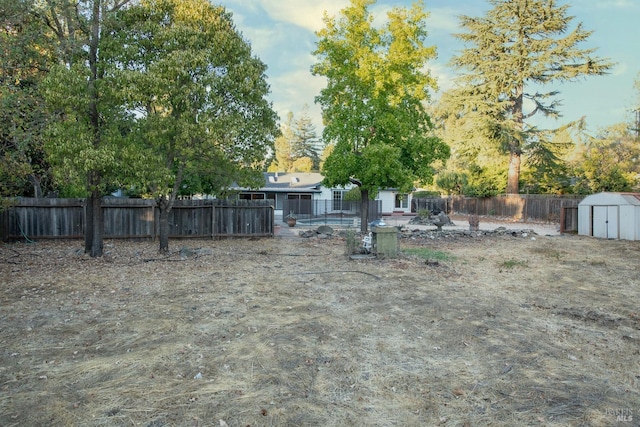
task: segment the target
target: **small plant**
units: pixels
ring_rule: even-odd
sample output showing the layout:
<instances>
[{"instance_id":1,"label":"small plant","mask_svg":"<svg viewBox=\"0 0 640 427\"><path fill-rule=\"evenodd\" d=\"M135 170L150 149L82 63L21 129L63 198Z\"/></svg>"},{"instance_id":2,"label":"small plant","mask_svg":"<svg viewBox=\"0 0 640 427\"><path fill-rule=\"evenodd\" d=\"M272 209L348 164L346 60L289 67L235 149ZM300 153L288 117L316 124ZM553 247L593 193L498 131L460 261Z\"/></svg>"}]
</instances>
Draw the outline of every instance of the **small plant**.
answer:
<instances>
[{"instance_id":1,"label":"small plant","mask_svg":"<svg viewBox=\"0 0 640 427\"><path fill-rule=\"evenodd\" d=\"M417 213L420 218L428 219L431 215L431 211L428 209L422 209L417 211Z\"/></svg>"},{"instance_id":2,"label":"small plant","mask_svg":"<svg viewBox=\"0 0 640 427\"><path fill-rule=\"evenodd\" d=\"M351 228L348 228L345 233L346 247L346 253L347 255L351 255L357 253L357 249L358 245L355 230Z\"/></svg>"},{"instance_id":3,"label":"small plant","mask_svg":"<svg viewBox=\"0 0 640 427\"><path fill-rule=\"evenodd\" d=\"M503 262L499 265L500 271L517 267L526 267L527 265L527 261L516 260L514 259L510 259Z\"/></svg>"}]
</instances>

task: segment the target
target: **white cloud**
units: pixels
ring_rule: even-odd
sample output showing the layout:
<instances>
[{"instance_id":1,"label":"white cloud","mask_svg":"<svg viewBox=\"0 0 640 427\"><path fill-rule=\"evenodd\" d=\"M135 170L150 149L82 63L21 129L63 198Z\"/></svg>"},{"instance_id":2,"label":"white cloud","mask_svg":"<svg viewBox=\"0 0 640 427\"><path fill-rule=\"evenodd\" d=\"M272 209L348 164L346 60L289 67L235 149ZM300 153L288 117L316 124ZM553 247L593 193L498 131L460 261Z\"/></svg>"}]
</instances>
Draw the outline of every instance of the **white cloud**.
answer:
<instances>
[{"instance_id":1,"label":"white cloud","mask_svg":"<svg viewBox=\"0 0 640 427\"><path fill-rule=\"evenodd\" d=\"M443 93L450 89L454 86L454 80L456 76L450 68L443 64L430 62L427 66L427 68L432 76L437 80L438 88L438 93Z\"/></svg>"},{"instance_id":2,"label":"white cloud","mask_svg":"<svg viewBox=\"0 0 640 427\"><path fill-rule=\"evenodd\" d=\"M604 1L582 0L575 0L572 9L577 10L581 10L593 8L598 9L605 9L609 10L614 9L634 9L638 7L637 0L612 0Z\"/></svg>"},{"instance_id":3,"label":"white cloud","mask_svg":"<svg viewBox=\"0 0 640 427\"><path fill-rule=\"evenodd\" d=\"M436 8L430 11L427 7L427 10L430 14L427 23L427 29L437 29L449 32L460 32L458 15L461 15L460 11L452 8Z\"/></svg>"},{"instance_id":4,"label":"white cloud","mask_svg":"<svg viewBox=\"0 0 640 427\"><path fill-rule=\"evenodd\" d=\"M270 80L274 102L274 108L278 113L281 119L284 120L288 112L292 112L296 115L300 114L305 104L309 107L309 114L318 132L322 127L322 121L320 107L314 104L314 99L326 85L326 78L311 75L307 68L303 69L297 69L288 73L282 74Z\"/></svg>"},{"instance_id":5,"label":"white cloud","mask_svg":"<svg viewBox=\"0 0 640 427\"><path fill-rule=\"evenodd\" d=\"M614 0L616 1L598 2L597 3L597 7L602 8L632 8L636 6L637 6L637 4L636 0Z\"/></svg>"},{"instance_id":6,"label":"white cloud","mask_svg":"<svg viewBox=\"0 0 640 427\"><path fill-rule=\"evenodd\" d=\"M276 1L272 0L255 0L266 12L273 20L291 23L315 32L324 26L322 19L325 9L331 17L335 15L348 4L348 0L280 0Z\"/></svg>"}]
</instances>

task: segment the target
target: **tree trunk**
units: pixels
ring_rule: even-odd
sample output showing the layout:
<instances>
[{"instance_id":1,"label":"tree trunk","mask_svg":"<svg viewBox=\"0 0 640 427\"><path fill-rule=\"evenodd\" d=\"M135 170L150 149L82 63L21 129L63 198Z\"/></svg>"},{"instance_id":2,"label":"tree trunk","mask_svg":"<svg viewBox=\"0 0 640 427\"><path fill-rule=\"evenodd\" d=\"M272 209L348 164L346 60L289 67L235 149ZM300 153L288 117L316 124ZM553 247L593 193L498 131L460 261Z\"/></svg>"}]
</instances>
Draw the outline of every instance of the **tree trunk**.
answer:
<instances>
[{"instance_id":1,"label":"tree trunk","mask_svg":"<svg viewBox=\"0 0 640 427\"><path fill-rule=\"evenodd\" d=\"M157 202L159 209L159 252L165 254L169 253L169 234L170 230L169 221L169 213L171 209L171 205L169 201L163 198L158 198Z\"/></svg>"},{"instance_id":2,"label":"tree trunk","mask_svg":"<svg viewBox=\"0 0 640 427\"><path fill-rule=\"evenodd\" d=\"M361 233L367 233L368 229L368 219L369 197L368 190L364 189L361 186L360 190L361 198Z\"/></svg>"},{"instance_id":3,"label":"tree trunk","mask_svg":"<svg viewBox=\"0 0 640 427\"><path fill-rule=\"evenodd\" d=\"M517 150L511 150L510 155L509 167L508 172L508 179L506 193L509 194L519 194L519 180L521 164L521 153Z\"/></svg>"},{"instance_id":4,"label":"tree trunk","mask_svg":"<svg viewBox=\"0 0 640 427\"><path fill-rule=\"evenodd\" d=\"M29 182L32 184L34 191L34 198L38 199L42 198L42 194L41 179L37 176L34 174L29 174L28 177Z\"/></svg>"},{"instance_id":5,"label":"tree trunk","mask_svg":"<svg viewBox=\"0 0 640 427\"><path fill-rule=\"evenodd\" d=\"M519 194L519 182L521 167L522 143L524 123L523 118L523 102L524 84L520 83L517 88L515 94L512 112L516 126L515 133L509 136L510 140L509 143L510 154L507 187L506 194Z\"/></svg>"},{"instance_id":6,"label":"tree trunk","mask_svg":"<svg viewBox=\"0 0 640 427\"><path fill-rule=\"evenodd\" d=\"M90 196L90 203L92 204L93 216L93 228L90 255L92 257L101 257L103 254L103 240L104 220L101 202L102 198L99 189L95 189Z\"/></svg>"},{"instance_id":7,"label":"tree trunk","mask_svg":"<svg viewBox=\"0 0 640 427\"><path fill-rule=\"evenodd\" d=\"M89 116L93 134L93 145L95 149L101 146L100 130L100 117L98 109L98 100L99 96L96 85L98 78L98 43L99 41L101 0L94 0L92 13L91 30L91 36L89 44L89 64L91 73L89 79ZM103 214L101 206L101 177L99 171L94 170L89 173L88 188L90 195L87 202L87 206L92 206L87 211L87 215L91 214L91 221L85 233L91 229L90 235L85 234L85 252L89 252L91 257L100 257L103 253L103 235L104 223Z\"/></svg>"},{"instance_id":8,"label":"tree trunk","mask_svg":"<svg viewBox=\"0 0 640 427\"><path fill-rule=\"evenodd\" d=\"M100 190L100 179L98 173L94 172L89 174L88 182L88 186L90 193L86 200L85 248L85 253L89 253L91 257L99 257L103 255L103 242L104 220L102 206L102 198Z\"/></svg>"},{"instance_id":9,"label":"tree trunk","mask_svg":"<svg viewBox=\"0 0 640 427\"><path fill-rule=\"evenodd\" d=\"M93 241L93 232L94 228L93 225L95 216L94 215L94 205L92 201L92 197L91 195L85 199L85 213L84 236L84 242L85 248L84 252L87 254L91 253L91 249Z\"/></svg>"}]
</instances>

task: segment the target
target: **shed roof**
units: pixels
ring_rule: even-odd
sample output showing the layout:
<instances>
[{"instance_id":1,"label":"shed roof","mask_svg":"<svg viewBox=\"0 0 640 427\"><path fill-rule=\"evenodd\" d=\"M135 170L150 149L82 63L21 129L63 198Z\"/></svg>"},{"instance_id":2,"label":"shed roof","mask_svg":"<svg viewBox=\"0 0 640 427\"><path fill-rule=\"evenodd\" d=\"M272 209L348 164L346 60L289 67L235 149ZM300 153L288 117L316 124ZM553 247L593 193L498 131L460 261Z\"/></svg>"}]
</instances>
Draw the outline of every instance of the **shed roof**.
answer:
<instances>
[{"instance_id":1,"label":"shed roof","mask_svg":"<svg viewBox=\"0 0 640 427\"><path fill-rule=\"evenodd\" d=\"M581 201L579 205L584 206L602 206L625 205L640 206L640 193L628 193L606 192L602 192L596 194L590 195Z\"/></svg>"}]
</instances>

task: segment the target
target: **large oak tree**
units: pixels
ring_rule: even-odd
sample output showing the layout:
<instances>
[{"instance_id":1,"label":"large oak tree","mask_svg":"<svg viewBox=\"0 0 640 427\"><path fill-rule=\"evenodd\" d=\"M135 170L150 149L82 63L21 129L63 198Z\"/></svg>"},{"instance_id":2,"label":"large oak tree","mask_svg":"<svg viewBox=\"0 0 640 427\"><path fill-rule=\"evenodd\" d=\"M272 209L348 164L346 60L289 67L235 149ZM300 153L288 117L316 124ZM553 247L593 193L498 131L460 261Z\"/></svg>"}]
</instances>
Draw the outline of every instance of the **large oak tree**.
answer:
<instances>
[{"instance_id":1,"label":"large oak tree","mask_svg":"<svg viewBox=\"0 0 640 427\"><path fill-rule=\"evenodd\" d=\"M57 41L57 56L60 62L49 71L42 88L42 92L52 118L45 133L47 152L58 178L77 185L84 190L81 195L86 196L85 251L93 257L102 256L104 224L101 200L114 182L120 168L119 148L123 141L122 134L127 115L116 100L110 97L111 82L105 77L100 48L105 22L134 0L44 0L33 2L33 13L45 23Z\"/></svg>"},{"instance_id":2,"label":"large oak tree","mask_svg":"<svg viewBox=\"0 0 640 427\"><path fill-rule=\"evenodd\" d=\"M212 5L208 0L142 0L140 4L120 12L105 38L105 50L118 95L124 99L127 110L136 112L136 126L130 137L130 149L125 155L130 174L154 196L160 209L160 252L167 252L170 229L169 216L177 196L185 191L214 194L235 182L248 188L262 184L265 159L277 133L276 115L266 97L270 93L265 74L266 65L252 54L250 45L235 28L231 14L222 7Z\"/></svg>"}]
</instances>

